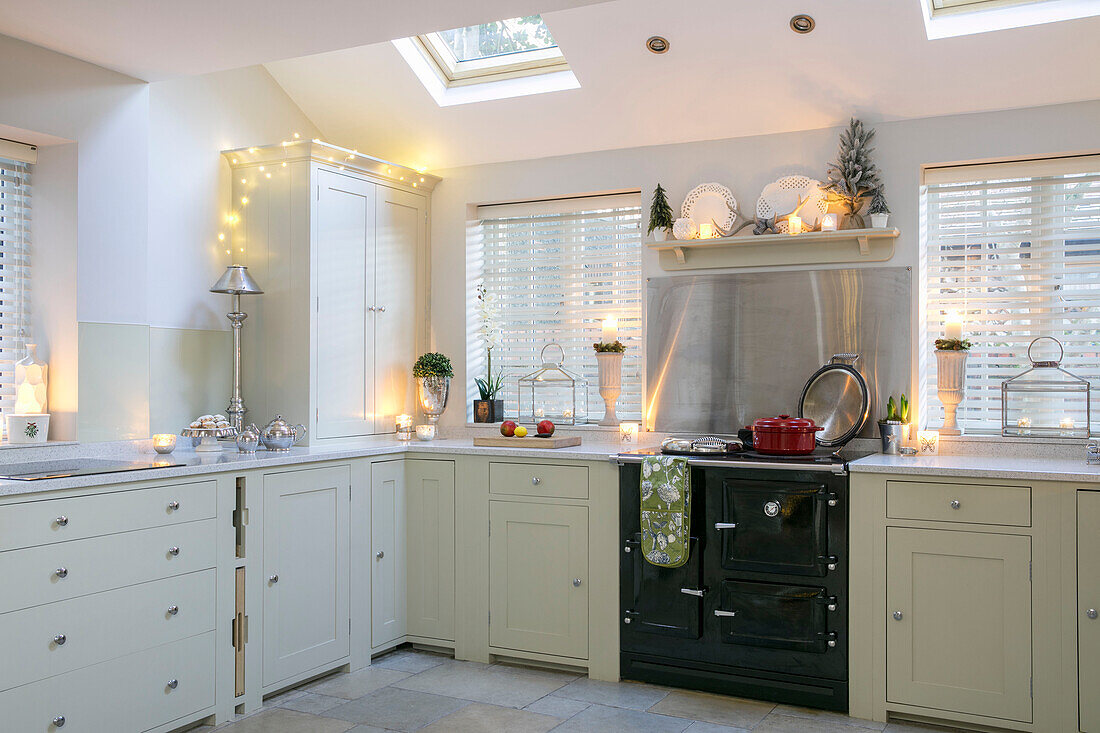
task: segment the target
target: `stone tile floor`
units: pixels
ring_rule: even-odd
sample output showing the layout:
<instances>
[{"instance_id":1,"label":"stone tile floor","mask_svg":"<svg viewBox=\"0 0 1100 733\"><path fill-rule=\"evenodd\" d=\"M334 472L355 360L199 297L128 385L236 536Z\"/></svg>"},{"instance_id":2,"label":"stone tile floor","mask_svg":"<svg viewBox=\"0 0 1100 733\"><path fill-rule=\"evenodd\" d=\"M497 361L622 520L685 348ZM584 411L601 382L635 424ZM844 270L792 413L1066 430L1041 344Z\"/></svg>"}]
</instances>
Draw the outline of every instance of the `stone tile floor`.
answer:
<instances>
[{"instance_id":1,"label":"stone tile floor","mask_svg":"<svg viewBox=\"0 0 1100 733\"><path fill-rule=\"evenodd\" d=\"M924 733L953 730L898 722L885 724L851 718L841 714L630 682L610 683L591 680L577 674L503 664L485 664L456 661L448 657L404 648L376 659L370 668L348 674L336 673L267 699L262 710L214 728L202 726L191 733L382 733L386 731L420 731L434 733L651 733L864 733L869 730L890 733Z\"/></svg>"}]
</instances>

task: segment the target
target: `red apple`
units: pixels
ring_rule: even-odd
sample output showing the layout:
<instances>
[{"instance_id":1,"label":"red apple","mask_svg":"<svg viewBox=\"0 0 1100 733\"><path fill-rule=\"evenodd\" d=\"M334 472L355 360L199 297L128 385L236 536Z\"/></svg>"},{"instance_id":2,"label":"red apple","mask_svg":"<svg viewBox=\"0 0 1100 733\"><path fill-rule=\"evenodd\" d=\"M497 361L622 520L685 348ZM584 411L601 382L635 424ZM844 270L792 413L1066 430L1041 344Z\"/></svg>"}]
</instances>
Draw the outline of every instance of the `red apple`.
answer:
<instances>
[{"instance_id":1,"label":"red apple","mask_svg":"<svg viewBox=\"0 0 1100 733\"><path fill-rule=\"evenodd\" d=\"M505 437L514 437L515 432L517 425L514 421L508 420L501 423L500 433Z\"/></svg>"},{"instance_id":2,"label":"red apple","mask_svg":"<svg viewBox=\"0 0 1100 733\"><path fill-rule=\"evenodd\" d=\"M537 435L548 437L554 434L555 426L553 422L549 420L542 420L537 425Z\"/></svg>"}]
</instances>

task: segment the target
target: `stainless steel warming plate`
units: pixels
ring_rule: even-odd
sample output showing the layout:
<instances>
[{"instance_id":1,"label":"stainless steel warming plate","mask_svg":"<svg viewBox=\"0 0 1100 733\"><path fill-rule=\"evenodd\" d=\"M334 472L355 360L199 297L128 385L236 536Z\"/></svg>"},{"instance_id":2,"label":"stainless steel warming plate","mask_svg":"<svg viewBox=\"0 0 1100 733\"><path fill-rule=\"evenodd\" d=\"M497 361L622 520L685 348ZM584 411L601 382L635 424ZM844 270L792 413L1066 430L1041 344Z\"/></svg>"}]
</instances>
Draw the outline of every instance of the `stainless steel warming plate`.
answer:
<instances>
[{"instance_id":1,"label":"stainless steel warming plate","mask_svg":"<svg viewBox=\"0 0 1100 733\"><path fill-rule=\"evenodd\" d=\"M12 480L29 481L90 475L137 471L182 466L186 464L164 459L129 461L98 459L67 459L63 460L0 464L0 480Z\"/></svg>"},{"instance_id":2,"label":"stainless steel warming plate","mask_svg":"<svg viewBox=\"0 0 1100 733\"><path fill-rule=\"evenodd\" d=\"M828 472L838 475L847 475L847 460L830 451L820 450L811 455L793 456L788 457L763 455L747 451L745 452L711 456L691 456L686 458L690 465L700 467L747 468L762 470L774 470ZM614 461L620 465L641 463L646 456L662 455L660 449L640 449L618 454Z\"/></svg>"}]
</instances>

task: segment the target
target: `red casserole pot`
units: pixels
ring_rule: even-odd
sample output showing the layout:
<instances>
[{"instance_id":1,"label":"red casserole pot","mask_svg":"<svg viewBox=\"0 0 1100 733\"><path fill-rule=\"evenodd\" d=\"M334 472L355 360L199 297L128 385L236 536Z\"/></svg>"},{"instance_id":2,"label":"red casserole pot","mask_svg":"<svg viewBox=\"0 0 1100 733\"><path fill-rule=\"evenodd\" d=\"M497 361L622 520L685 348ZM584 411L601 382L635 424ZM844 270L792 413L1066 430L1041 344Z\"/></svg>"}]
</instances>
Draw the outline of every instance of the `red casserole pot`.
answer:
<instances>
[{"instance_id":1,"label":"red casserole pot","mask_svg":"<svg viewBox=\"0 0 1100 733\"><path fill-rule=\"evenodd\" d=\"M813 453L816 447L816 433L824 428L814 424L813 420L804 418L793 418L788 415L781 415L775 418L763 418L755 420L753 424L753 447L758 453L772 455L807 455Z\"/></svg>"}]
</instances>

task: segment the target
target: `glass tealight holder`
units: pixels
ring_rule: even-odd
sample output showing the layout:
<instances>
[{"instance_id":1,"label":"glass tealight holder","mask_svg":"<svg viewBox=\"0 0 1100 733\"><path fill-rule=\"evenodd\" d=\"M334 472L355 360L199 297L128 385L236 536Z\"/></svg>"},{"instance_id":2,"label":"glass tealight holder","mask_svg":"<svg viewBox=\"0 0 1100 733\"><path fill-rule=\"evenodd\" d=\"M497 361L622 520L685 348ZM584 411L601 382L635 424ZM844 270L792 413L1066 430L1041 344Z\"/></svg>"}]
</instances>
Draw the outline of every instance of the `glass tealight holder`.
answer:
<instances>
[{"instance_id":1,"label":"glass tealight holder","mask_svg":"<svg viewBox=\"0 0 1100 733\"><path fill-rule=\"evenodd\" d=\"M152 436L153 446L156 453L161 454L170 454L176 448L177 437L173 434L157 434Z\"/></svg>"},{"instance_id":2,"label":"glass tealight holder","mask_svg":"<svg viewBox=\"0 0 1100 733\"><path fill-rule=\"evenodd\" d=\"M396 436L398 440L406 441L413 439L413 419L411 415L403 414L396 416L395 425Z\"/></svg>"},{"instance_id":3,"label":"glass tealight holder","mask_svg":"<svg viewBox=\"0 0 1100 733\"><path fill-rule=\"evenodd\" d=\"M436 435L436 426L433 424L422 424L415 427L417 438L422 441L430 441L434 439Z\"/></svg>"}]
</instances>

